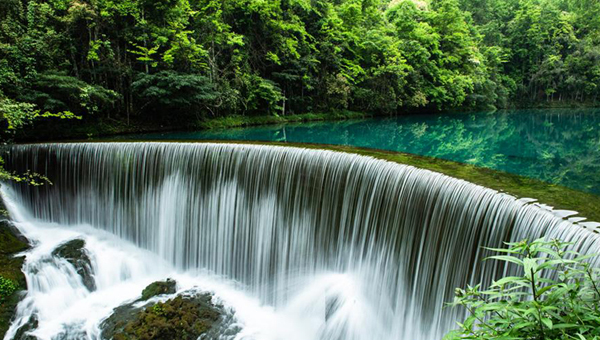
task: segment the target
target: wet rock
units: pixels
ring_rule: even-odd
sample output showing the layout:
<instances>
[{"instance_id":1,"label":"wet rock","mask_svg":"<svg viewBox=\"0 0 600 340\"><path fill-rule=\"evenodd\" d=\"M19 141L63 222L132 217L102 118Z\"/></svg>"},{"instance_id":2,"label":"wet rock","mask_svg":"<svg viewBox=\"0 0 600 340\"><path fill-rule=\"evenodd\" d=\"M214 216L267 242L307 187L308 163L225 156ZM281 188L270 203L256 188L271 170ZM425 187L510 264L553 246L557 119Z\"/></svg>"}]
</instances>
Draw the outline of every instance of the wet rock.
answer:
<instances>
[{"instance_id":1,"label":"wet rock","mask_svg":"<svg viewBox=\"0 0 600 340\"><path fill-rule=\"evenodd\" d=\"M26 323L17 330L14 337L13 336L13 340L35 340L39 339L35 336L28 333L38 328L38 320L36 316L32 315Z\"/></svg>"},{"instance_id":2,"label":"wet rock","mask_svg":"<svg viewBox=\"0 0 600 340\"><path fill-rule=\"evenodd\" d=\"M166 294L174 294L176 291L176 281L171 279L167 279L166 281L157 281L147 286L142 292L141 300L145 300L144 301L156 296Z\"/></svg>"},{"instance_id":3,"label":"wet rock","mask_svg":"<svg viewBox=\"0 0 600 340\"><path fill-rule=\"evenodd\" d=\"M20 232L14 225L11 221L7 220L0 220L0 245L3 245L0 249L0 255L12 255L17 253L22 252L30 248L29 242Z\"/></svg>"},{"instance_id":4,"label":"wet rock","mask_svg":"<svg viewBox=\"0 0 600 340\"><path fill-rule=\"evenodd\" d=\"M81 323L76 323L68 325L63 325L63 331L57 335L53 336L52 340L87 340L93 338L85 331L83 329L85 326L83 322Z\"/></svg>"},{"instance_id":5,"label":"wet rock","mask_svg":"<svg viewBox=\"0 0 600 340\"><path fill-rule=\"evenodd\" d=\"M90 291L95 291L96 287L91 264L91 261L87 252L85 249L85 241L80 239L75 239L59 245L52 253L53 256L59 257L64 259L74 266L77 272L81 276L84 286Z\"/></svg>"},{"instance_id":6,"label":"wet rock","mask_svg":"<svg viewBox=\"0 0 600 340\"><path fill-rule=\"evenodd\" d=\"M147 286L142 292L141 298L133 302L115 308L112 315L101 324L102 336L105 339L118 339L114 336L123 332L126 325L134 321L147 305L141 302L151 299L153 297L164 294L174 294L176 291L176 280L166 279L168 280L154 282Z\"/></svg>"},{"instance_id":7,"label":"wet rock","mask_svg":"<svg viewBox=\"0 0 600 340\"><path fill-rule=\"evenodd\" d=\"M175 281L169 280L152 283L144 291L143 298L134 302L116 308L111 316L102 322L100 327L102 331L101 339L126 340L148 340L171 339L195 340L201 337L206 340L217 339L224 333L234 333L238 330L228 326L232 323L233 316L225 312L222 306L213 303L211 293L194 293L182 294L163 302L143 302L152 297L162 294L171 294L175 292Z\"/></svg>"}]
</instances>

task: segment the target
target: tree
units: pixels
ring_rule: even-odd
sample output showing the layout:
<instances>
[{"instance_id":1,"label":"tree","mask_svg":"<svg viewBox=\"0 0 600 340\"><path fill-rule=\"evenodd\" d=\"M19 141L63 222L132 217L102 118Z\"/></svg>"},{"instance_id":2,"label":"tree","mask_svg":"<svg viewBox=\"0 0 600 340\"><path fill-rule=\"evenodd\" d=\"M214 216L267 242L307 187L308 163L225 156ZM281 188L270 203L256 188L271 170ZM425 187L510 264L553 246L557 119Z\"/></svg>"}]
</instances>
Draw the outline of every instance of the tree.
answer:
<instances>
[{"instance_id":1,"label":"tree","mask_svg":"<svg viewBox=\"0 0 600 340\"><path fill-rule=\"evenodd\" d=\"M211 103L217 96L214 88L207 77L196 75L179 73L174 71L162 71L155 74L150 74L140 73L137 78L132 84L136 99L140 102L140 108L155 115L159 115L160 119L177 119L179 116L185 118L202 116L208 109ZM176 117L167 116L167 112Z\"/></svg>"}]
</instances>

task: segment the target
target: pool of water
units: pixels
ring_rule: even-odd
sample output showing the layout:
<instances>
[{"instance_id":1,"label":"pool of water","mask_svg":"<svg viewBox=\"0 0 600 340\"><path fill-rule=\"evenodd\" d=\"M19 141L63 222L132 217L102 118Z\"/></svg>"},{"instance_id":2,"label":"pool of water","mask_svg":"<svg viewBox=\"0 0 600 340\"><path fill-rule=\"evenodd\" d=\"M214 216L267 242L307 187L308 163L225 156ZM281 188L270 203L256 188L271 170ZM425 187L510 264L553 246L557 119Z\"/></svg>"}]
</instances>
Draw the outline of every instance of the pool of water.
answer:
<instances>
[{"instance_id":1,"label":"pool of water","mask_svg":"<svg viewBox=\"0 0 600 340\"><path fill-rule=\"evenodd\" d=\"M125 136L120 139L171 140L235 140L315 143L356 146L404 152L461 162L521 175L600 195L600 109L549 109L545 110L519 110L488 113L461 113L418 115L348 121L315 122L274 126L265 126L234 129L187 132L172 132Z\"/></svg>"}]
</instances>

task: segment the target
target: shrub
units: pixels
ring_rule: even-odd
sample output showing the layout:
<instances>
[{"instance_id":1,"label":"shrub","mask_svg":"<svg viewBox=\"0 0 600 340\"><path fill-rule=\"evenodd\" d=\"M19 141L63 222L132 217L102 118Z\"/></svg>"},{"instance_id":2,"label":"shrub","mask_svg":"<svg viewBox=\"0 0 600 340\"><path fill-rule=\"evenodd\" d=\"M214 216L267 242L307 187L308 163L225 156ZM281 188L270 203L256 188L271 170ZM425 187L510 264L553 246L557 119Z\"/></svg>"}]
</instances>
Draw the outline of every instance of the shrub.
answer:
<instances>
[{"instance_id":1,"label":"shrub","mask_svg":"<svg viewBox=\"0 0 600 340\"><path fill-rule=\"evenodd\" d=\"M4 278L3 276L0 276L0 302L4 301L14 293L18 288L16 284L12 280Z\"/></svg>"},{"instance_id":2,"label":"shrub","mask_svg":"<svg viewBox=\"0 0 600 340\"><path fill-rule=\"evenodd\" d=\"M549 242L539 239L531 242L508 243L508 249L490 249L504 254L489 257L489 259L506 262L512 266L516 265L520 276L508 276L496 281L487 290L481 290L479 285L465 289L457 289L455 299L451 306L461 306L465 308L468 316L458 329L447 334L445 340L464 339L539 339L543 340L568 339L584 340L589 339L600 340L600 291L599 270L585 261L595 255L581 255L576 252L566 250L569 244L555 240Z\"/></svg>"}]
</instances>

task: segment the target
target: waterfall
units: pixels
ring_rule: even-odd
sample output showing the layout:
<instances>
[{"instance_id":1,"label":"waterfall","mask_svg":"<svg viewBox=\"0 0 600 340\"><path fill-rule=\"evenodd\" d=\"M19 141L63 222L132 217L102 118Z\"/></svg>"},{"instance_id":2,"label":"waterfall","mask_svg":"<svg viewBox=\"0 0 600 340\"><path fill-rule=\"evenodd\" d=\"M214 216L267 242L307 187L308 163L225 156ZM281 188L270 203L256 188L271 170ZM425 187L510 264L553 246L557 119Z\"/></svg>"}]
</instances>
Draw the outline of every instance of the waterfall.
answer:
<instances>
[{"instance_id":1,"label":"waterfall","mask_svg":"<svg viewBox=\"0 0 600 340\"><path fill-rule=\"evenodd\" d=\"M17 226L27 234L29 230L77 230L91 236L99 231L149 254L145 266L161 260L174 272L194 276L192 280L217 280L233 287L231 305L240 310L240 322L251 328L253 311L269 309L270 316L255 322L254 333L239 336L245 339L367 340L377 339L420 340L439 339L464 316L460 309L443 309L444 303L452 300L455 288L478 282L488 283L510 270L494 261L481 261L490 253L482 247L503 247L503 242L546 237L575 242L574 248L584 253L600 253L600 237L589 229L559 217L531 202L437 173L368 157L329 151L270 146L196 143L75 143L22 145L13 146L5 156L7 168L18 173L30 170L46 176L53 185L34 186L18 183L7 183L6 195L11 202L10 211L20 216ZM279 327L303 332L283 335L272 321L279 315L286 315ZM244 307L242 301L252 301L254 308ZM105 254L99 251L93 256L100 258Z\"/></svg>"}]
</instances>

